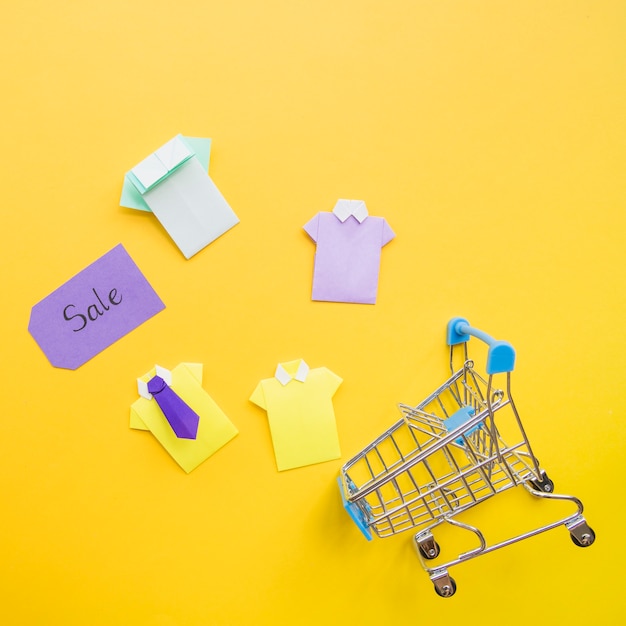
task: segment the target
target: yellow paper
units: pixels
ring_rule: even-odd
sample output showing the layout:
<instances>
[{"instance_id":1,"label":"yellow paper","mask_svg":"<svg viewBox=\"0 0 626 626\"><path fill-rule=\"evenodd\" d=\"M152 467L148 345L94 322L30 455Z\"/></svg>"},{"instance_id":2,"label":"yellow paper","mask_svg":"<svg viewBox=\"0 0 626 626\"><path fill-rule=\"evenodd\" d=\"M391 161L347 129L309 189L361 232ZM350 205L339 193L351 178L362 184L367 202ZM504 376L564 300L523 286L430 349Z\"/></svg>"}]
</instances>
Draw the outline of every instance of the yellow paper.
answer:
<instances>
[{"instance_id":1,"label":"yellow paper","mask_svg":"<svg viewBox=\"0 0 626 626\"><path fill-rule=\"evenodd\" d=\"M172 370L172 388L200 417L196 439L183 439L177 437L156 402L139 397L130 407L130 428L151 431L152 433L185 472L189 473L238 434L237 429L201 385L202 373L202 364L181 363ZM156 371L152 370L140 378L148 381Z\"/></svg>"},{"instance_id":2,"label":"yellow paper","mask_svg":"<svg viewBox=\"0 0 626 626\"><path fill-rule=\"evenodd\" d=\"M260 381L249 400L267 411L277 467L280 471L336 459L341 455L332 400L333 395L343 380L325 367L309 370L304 382L294 378L302 360L298 360L280 364L292 378L284 385L275 377Z\"/></svg>"}]
</instances>

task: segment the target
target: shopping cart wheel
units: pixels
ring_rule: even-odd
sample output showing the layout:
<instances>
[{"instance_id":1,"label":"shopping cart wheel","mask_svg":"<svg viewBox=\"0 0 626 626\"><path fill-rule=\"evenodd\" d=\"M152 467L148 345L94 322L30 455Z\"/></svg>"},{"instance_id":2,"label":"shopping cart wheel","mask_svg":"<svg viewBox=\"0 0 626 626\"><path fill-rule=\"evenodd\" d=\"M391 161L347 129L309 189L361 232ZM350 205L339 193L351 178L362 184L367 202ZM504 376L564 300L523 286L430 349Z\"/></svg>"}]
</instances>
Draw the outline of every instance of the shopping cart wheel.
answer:
<instances>
[{"instance_id":1,"label":"shopping cart wheel","mask_svg":"<svg viewBox=\"0 0 626 626\"><path fill-rule=\"evenodd\" d=\"M432 534L428 533L428 534L420 536L416 534L415 539L419 552L424 559L431 560L437 558L440 553L440 546L435 540Z\"/></svg>"},{"instance_id":2,"label":"shopping cart wheel","mask_svg":"<svg viewBox=\"0 0 626 626\"><path fill-rule=\"evenodd\" d=\"M594 543L596 536L592 528L585 523L583 523L570 531L570 536L574 544L579 547L589 547Z\"/></svg>"},{"instance_id":3,"label":"shopping cart wheel","mask_svg":"<svg viewBox=\"0 0 626 626\"><path fill-rule=\"evenodd\" d=\"M435 592L441 597L447 598L453 596L456 592L457 588L455 580L451 577L446 572L436 577L433 577L432 579L434 586Z\"/></svg>"},{"instance_id":4,"label":"shopping cart wheel","mask_svg":"<svg viewBox=\"0 0 626 626\"><path fill-rule=\"evenodd\" d=\"M541 480L532 480L528 483L537 491L548 493L554 493L554 485L553 481L549 478L544 470L541 470Z\"/></svg>"}]
</instances>

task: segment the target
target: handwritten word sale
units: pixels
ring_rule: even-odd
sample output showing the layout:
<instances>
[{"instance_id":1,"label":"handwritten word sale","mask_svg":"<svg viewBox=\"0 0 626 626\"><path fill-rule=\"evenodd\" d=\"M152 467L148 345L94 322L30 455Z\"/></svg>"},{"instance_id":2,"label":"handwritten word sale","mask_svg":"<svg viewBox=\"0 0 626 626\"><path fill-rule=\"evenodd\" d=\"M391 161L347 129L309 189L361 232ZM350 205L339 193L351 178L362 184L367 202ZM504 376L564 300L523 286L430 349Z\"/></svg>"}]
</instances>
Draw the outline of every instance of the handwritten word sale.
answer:
<instances>
[{"instance_id":1,"label":"handwritten word sale","mask_svg":"<svg viewBox=\"0 0 626 626\"><path fill-rule=\"evenodd\" d=\"M104 316L111 308L111 306L107 306L98 293L95 288L91 288L96 298L98 303L93 303L88 306L85 314L78 312L71 314L71 309L77 309L76 305L72 304L68 304L63 310L63 316L66 321L71 322L75 319L75 324L79 322L80 326L72 328L73 332L78 332L84 329L87 325L89 321L96 321L100 316ZM108 302L113 306L118 306L122 301L122 293L118 294L117 289L113 288L108 295Z\"/></svg>"}]
</instances>

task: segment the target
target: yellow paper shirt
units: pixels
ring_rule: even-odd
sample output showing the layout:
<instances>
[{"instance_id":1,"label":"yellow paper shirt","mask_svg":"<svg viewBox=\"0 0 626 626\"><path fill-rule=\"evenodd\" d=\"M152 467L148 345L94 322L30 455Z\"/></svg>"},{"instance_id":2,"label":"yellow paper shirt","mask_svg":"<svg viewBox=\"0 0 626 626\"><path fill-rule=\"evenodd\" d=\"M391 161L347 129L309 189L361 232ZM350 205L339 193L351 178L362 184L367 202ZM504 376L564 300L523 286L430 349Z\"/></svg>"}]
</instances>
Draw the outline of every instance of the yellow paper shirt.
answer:
<instances>
[{"instance_id":1,"label":"yellow paper shirt","mask_svg":"<svg viewBox=\"0 0 626 626\"><path fill-rule=\"evenodd\" d=\"M181 363L172 370L172 388L200 417L196 439L183 439L177 437L155 400L140 398L131 405L130 418L130 427L135 429L149 430L185 472L189 473L238 434L237 429L211 397L201 386L202 368L201 364L191 364ZM141 378L147 380L156 373L153 369Z\"/></svg>"},{"instance_id":2,"label":"yellow paper shirt","mask_svg":"<svg viewBox=\"0 0 626 626\"><path fill-rule=\"evenodd\" d=\"M292 377L285 386L276 377L261 380L249 400L267 411L270 429L278 471L280 471L336 459L341 455L332 400L333 395L343 380L327 368L323 367L309 370L303 383L293 377L302 361L298 360L280 364Z\"/></svg>"}]
</instances>

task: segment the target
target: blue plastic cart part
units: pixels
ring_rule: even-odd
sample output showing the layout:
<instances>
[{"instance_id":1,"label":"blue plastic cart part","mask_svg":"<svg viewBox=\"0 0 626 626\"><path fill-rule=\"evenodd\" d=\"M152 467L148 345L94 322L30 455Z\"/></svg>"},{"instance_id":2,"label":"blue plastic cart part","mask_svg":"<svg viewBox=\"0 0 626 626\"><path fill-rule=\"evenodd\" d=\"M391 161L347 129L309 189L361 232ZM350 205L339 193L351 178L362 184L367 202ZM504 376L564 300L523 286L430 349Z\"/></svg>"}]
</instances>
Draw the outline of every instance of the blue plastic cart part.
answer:
<instances>
[{"instance_id":1,"label":"blue plastic cart part","mask_svg":"<svg viewBox=\"0 0 626 626\"><path fill-rule=\"evenodd\" d=\"M486 369L487 374L491 375L513 371L515 363L515 351L513 347L509 342L496 340L483 331L472 327L466 319L459 317L455 317L448 322L447 331L447 344L451 346L467 342L473 336L483 341L489 346Z\"/></svg>"},{"instance_id":2,"label":"blue plastic cart part","mask_svg":"<svg viewBox=\"0 0 626 626\"><path fill-rule=\"evenodd\" d=\"M346 500L343 488L341 477L337 479L342 499L343 505L346 510L359 529L368 541L372 540L372 534L369 528L367 518L361 509L357 505Z\"/></svg>"},{"instance_id":3,"label":"blue plastic cart part","mask_svg":"<svg viewBox=\"0 0 626 626\"><path fill-rule=\"evenodd\" d=\"M443 421L444 425L448 432L452 431L466 423L474 416L475 412L474 408L470 406L465 406L458 410L448 418ZM480 428L484 424L480 422L464 433L466 436L471 434ZM462 437L460 437L455 440L459 445L464 445L464 441Z\"/></svg>"}]
</instances>

